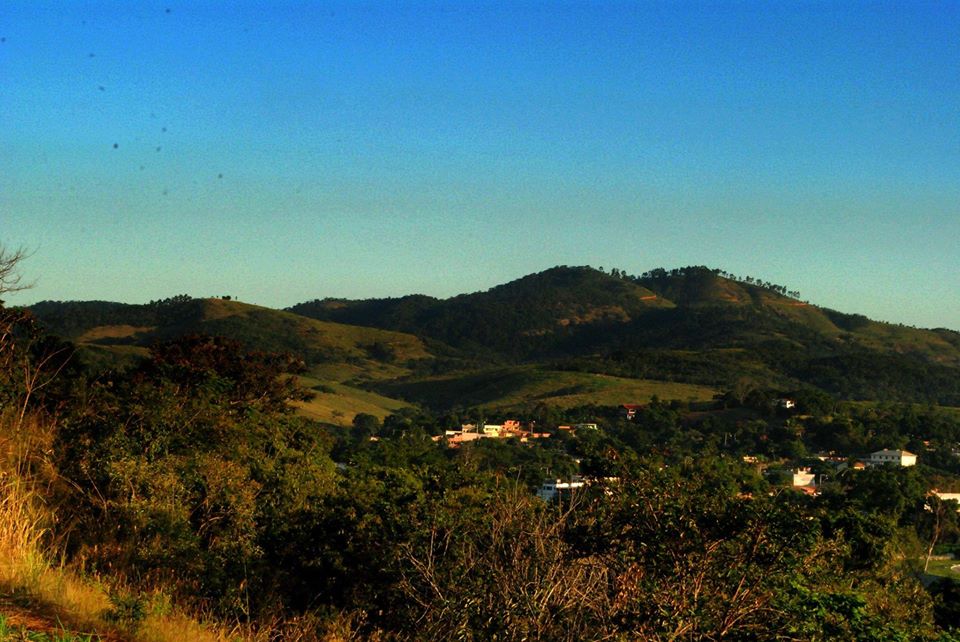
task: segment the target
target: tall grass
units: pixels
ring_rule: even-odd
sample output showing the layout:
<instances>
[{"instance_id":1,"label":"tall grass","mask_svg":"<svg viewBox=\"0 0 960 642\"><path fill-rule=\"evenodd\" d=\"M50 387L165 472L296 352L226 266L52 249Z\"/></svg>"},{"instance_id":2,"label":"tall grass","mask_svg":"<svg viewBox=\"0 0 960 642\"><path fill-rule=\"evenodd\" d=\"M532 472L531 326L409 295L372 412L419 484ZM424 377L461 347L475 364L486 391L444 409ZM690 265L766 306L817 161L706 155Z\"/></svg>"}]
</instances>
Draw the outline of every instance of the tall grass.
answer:
<instances>
[{"instance_id":1,"label":"tall grass","mask_svg":"<svg viewBox=\"0 0 960 642\"><path fill-rule=\"evenodd\" d=\"M54 523L55 507L50 504L51 490L58 481L56 470L51 461L55 422L36 414L0 413L0 593L16 595L39 611L54 614L57 619L76 629L103 633L144 642L211 642L250 637L224 628L201 625L194 619L169 607L169 601L156 594L146 601L148 607L142 620L135 623L111 623L109 617L114 605L110 595L137 594L131 588L118 585L102 578L87 577L69 568L59 555L49 525ZM148 608L155 604L165 604L165 608Z\"/></svg>"},{"instance_id":2,"label":"tall grass","mask_svg":"<svg viewBox=\"0 0 960 642\"><path fill-rule=\"evenodd\" d=\"M29 480L32 471L43 467L36 465L44 460L37 455L44 453L47 442L44 426L35 416L8 412L0 416L0 585L23 587L37 582L44 568L43 541L46 534L47 512L35 488L36 483Z\"/></svg>"}]
</instances>

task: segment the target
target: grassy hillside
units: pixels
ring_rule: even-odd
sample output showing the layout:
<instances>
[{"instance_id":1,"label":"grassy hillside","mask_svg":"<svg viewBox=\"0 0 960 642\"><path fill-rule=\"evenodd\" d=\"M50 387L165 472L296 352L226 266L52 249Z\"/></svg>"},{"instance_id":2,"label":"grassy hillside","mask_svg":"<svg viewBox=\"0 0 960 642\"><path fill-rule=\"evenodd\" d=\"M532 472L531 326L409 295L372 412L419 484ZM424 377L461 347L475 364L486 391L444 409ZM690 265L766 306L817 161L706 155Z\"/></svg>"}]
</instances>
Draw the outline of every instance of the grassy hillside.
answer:
<instances>
[{"instance_id":1,"label":"grassy hillside","mask_svg":"<svg viewBox=\"0 0 960 642\"><path fill-rule=\"evenodd\" d=\"M376 301L341 301L319 300L292 306L291 311L315 318L393 329L433 338L463 349L529 356L551 351L579 334L581 328L610 327L628 322L647 310L672 307L673 303L642 286L584 267L562 267L527 276L484 292L466 294L443 300L426 297L409 297Z\"/></svg>"},{"instance_id":2,"label":"grassy hillside","mask_svg":"<svg viewBox=\"0 0 960 642\"><path fill-rule=\"evenodd\" d=\"M145 348L156 341L193 333L227 336L240 342L248 349L291 353L301 357L309 365L348 362L356 368L355 376L382 377L384 369L390 377L403 371L402 364L431 357L422 340L414 336L392 331L319 321L294 314L239 302L217 299L181 299L146 305L130 305L96 302L62 303L45 302L32 307L34 314L52 332L88 348L89 359L106 362L111 354L123 358L143 353Z\"/></svg>"},{"instance_id":3,"label":"grassy hillside","mask_svg":"<svg viewBox=\"0 0 960 642\"><path fill-rule=\"evenodd\" d=\"M358 412L382 417L409 404L342 383L396 378L410 374L408 363L432 359L422 340L410 334L316 320L290 313L234 301L208 299L204 300L180 300L171 305L129 306L88 304L39 305L36 316L78 344L78 359L93 369L131 365L148 353L148 346L156 341L194 333L226 336L239 341L249 349L290 353L300 356L308 366L310 376L303 378L304 384L316 394L316 398L298 405L300 413L313 419L336 424L349 424ZM114 320L129 320L137 323L110 323Z\"/></svg>"},{"instance_id":4,"label":"grassy hillside","mask_svg":"<svg viewBox=\"0 0 960 642\"><path fill-rule=\"evenodd\" d=\"M707 400L713 398L718 390L706 386L619 377L581 372L546 370L531 366L523 366L419 378L378 384L377 389L391 396L395 396L436 408L483 406L493 408L521 408L543 403L560 407L571 407L588 404L615 405L626 403L645 403L655 396L664 400Z\"/></svg>"},{"instance_id":5,"label":"grassy hillside","mask_svg":"<svg viewBox=\"0 0 960 642\"><path fill-rule=\"evenodd\" d=\"M315 301L295 306L291 310L314 317L406 331L494 361L529 363L574 362L576 369L589 372L726 387L746 377L762 385L786 386L813 385L846 398L883 398L951 404L960 399L960 333L944 330L925 330L872 321L863 316L825 309L799 299L799 293L756 279L737 277L703 267L651 271L637 278L616 270L608 273L585 267L557 267L481 292L440 300L427 297L360 301Z\"/></svg>"},{"instance_id":6,"label":"grassy hillside","mask_svg":"<svg viewBox=\"0 0 960 642\"><path fill-rule=\"evenodd\" d=\"M363 413L373 415L381 419L404 407L409 407L409 403L388 397L366 390L327 379L323 380L307 376L298 377L302 386L308 389L315 395L313 399L295 403L301 415L323 422L338 425L349 425L357 413Z\"/></svg>"},{"instance_id":7,"label":"grassy hillside","mask_svg":"<svg viewBox=\"0 0 960 642\"><path fill-rule=\"evenodd\" d=\"M424 381L427 374L474 371L480 384L494 366L535 364L540 372L561 367L582 373L728 389L747 378L758 385L788 388L811 385L847 399L882 399L960 405L960 333L942 329L925 330L884 323L806 303L787 288L702 267L650 271L641 276L563 265L480 292L442 299L419 295L359 301L320 299L280 311L222 299L197 300L182 296L141 306L97 302L36 304L32 311L55 332L80 343L85 361L94 365L132 362L152 341L195 332L229 336L249 348L293 353L303 358L311 376L326 384L342 385L336 398L319 398L314 416L331 418L334 412L383 414L396 400L364 400L359 390L371 382ZM535 390L521 393L520 397L562 398L566 395ZM493 394L467 391L466 397L493 404ZM601 396L607 388L598 384L575 394ZM407 394L410 399L433 399L433 392ZM517 402L506 393L501 403Z\"/></svg>"}]
</instances>

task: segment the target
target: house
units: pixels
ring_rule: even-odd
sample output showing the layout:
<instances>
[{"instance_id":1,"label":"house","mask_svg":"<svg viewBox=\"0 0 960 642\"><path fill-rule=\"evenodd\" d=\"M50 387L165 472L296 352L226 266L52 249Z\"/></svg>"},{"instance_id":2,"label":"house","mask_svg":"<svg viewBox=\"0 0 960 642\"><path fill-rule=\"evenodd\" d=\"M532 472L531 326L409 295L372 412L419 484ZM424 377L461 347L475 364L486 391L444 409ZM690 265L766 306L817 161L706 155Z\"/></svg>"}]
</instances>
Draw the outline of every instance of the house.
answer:
<instances>
[{"instance_id":1,"label":"house","mask_svg":"<svg viewBox=\"0 0 960 642\"><path fill-rule=\"evenodd\" d=\"M573 430L579 430L583 429L592 430L597 430L599 426L595 423L578 423L573 426Z\"/></svg>"},{"instance_id":2,"label":"house","mask_svg":"<svg viewBox=\"0 0 960 642\"><path fill-rule=\"evenodd\" d=\"M638 410L639 410L645 407L640 404L623 404L621 406L624 410L626 419L630 420L634 419Z\"/></svg>"},{"instance_id":3,"label":"house","mask_svg":"<svg viewBox=\"0 0 960 642\"><path fill-rule=\"evenodd\" d=\"M836 469L839 473L846 470L859 471L866 469L866 464L862 461L858 460L851 464L846 461L837 464Z\"/></svg>"},{"instance_id":4,"label":"house","mask_svg":"<svg viewBox=\"0 0 960 642\"><path fill-rule=\"evenodd\" d=\"M451 447L458 447L460 444L476 440L485 436L475 432L461 432L448 437L448 445Z\"/></svg>"},{"instance_id":5,"label":"house","mask_svg":"<svg viewBox=\"0 0 960 642\"><path fill-rule=\"evenodd\" d=\"M777 406L782 409L792 409L796 407L796 403L793 399L787 398L779 398L777 401Z\"/></svg>"},{"instance_id":6,"label":"house","mask_svg":"<svg viewBox=\"0 0 960 642\"><path fill-rule=\"evenodd\" d=\"M930 494L936 495L940 500L945 501L956 501L960 505L960 493L942 493L936 490L932 490ZM958 511L960 511L960 507L958 507Z\"/></svg>"},{"instance_id":7,"label":"house","mask_svg":"<svg viewBox=\"0 0 960 642\"><path fill-rule=\"evenodd\" d=\"M816 487L816 475L812 473L810 468L799 468L793 471L792 484L794 488L805 487Z\"/></svg>"},{"instance_id":8,"label":"house","mask_svg":"<svg viewBox=\"0 0 960 642\"><path fill-rule=\"evenodd\" d=\"M902 450L891 450L885 449L871 453L865 462L868 466L891 465L906 467L916 465L917 457L915 454Z\"/></svg>"},{"instance_id":9,"label":"house","mask_svg":"<svg viewBox=\"0 0 960 642\"><path fill-rule=\"evenodd\" d=\"M584 480L578 476L574 476L570 481L564 481L560 479L549 480L545 481L537 491L537 496L541 499L547 502L553 501L555 498L567 496L575 490L583 488L585 484Z\"/></svg>"}]
</instances>

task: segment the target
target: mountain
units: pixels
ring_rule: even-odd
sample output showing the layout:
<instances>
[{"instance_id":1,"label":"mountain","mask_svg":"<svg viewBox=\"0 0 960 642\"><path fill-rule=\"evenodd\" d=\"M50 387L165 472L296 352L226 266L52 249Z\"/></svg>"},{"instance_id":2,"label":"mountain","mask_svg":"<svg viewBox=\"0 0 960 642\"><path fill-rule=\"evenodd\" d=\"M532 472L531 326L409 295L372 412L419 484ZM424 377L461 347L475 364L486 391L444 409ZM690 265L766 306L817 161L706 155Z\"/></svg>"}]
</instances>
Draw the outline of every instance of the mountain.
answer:
<instances>
[{"instance_id":1,"label":"mountain","mask_svg":"<svg viewBox=\"0 0 960 642\"><path fill-rule=\"evenodd\" d=\"M239 341L248 349L289 352L301 357L309 364L320 364L335 360L365 360L384 363L395 363L432 357L420 339L411 335L384 330L320 321L291 313L225 299L193 299L183 296L143 305L133 305L105 302L41 302L30 307L32 314L53 333L82 345L103 347L118 346L145 347L156 341L192 333L228 336Z\"/></svg>"},{"instance_id":2,"label":"mountain","mask_svg":"<svg viewBox=\"0 0 960 642\"><path fill-rule=\"evenodd\" d=\"M500 362L549 364L552 368L725 387L745 377L761 384L786 388L810 384L845 397L916 400L960 405L960 333L947 330L925 330L872 321L863 316L826 309L800 300L798 293L759 280L734 278L721 271L698 266L671 270L652 270L640 276L562 265L485 291L442 299L423 296L355 301L336 299L315 300L294 306L289 311L313 318L407 332Z\"/></svg>"},{"instance_id":3,"label":"mountain","mask_svg":"<svg viewBox=\"0 0 960 642\"><path fill-rule=\"evenodd\" d=\"M476 348L524 358L550 356L551 350L566 356L604 346L613 347L625 342L631 347L658 348L740 348L780 339L831 354L839 343L851 348L912 355L950 365L960 365L960 333L944 330L922 330L872 321L861 315L846 314L809 304L775 290L773 286L746 283L722 276L719 270L698 267L651 271L640 277L608 274L590 267L563 267L549 269L485 291L441 300L420 295L399 298L352 301L339 299L314 300L287 308L291 312L317 319L396 330L433 338L459 348Z\"/></svg>"},{"instance_id":4,"label":"mountain","mask_svg":"<svg viewBox=\"0 0 960 642\"><path fill-rule=\"evenodd\" d=\"M184 295L139 306L104 302L43 302L30 307L35 315L55 333L79 343L88 362L135 359L154 341L196 332L225 335L255 349L299 354L310 370L304 384L320 393L312 416L350 418L350 411L384 415L408 402L450 407L476 404L515 407L538 402L561 404L643 400L653 395L687 400L746 386L792 390L810 385L847 399L896 400L960 406L960 333L942 329L926 330L879 322L810 304L784 287L699 266L670 270L656 269L639 276L584 267L558 266L484 291L441 299L421 295L369 300L324 299L301 303L284 312L224 299L192 299Z\"/></svg>"},{"instance_id":5,"label":"mountain","mask_svg":"<svg viewBox=\"0 0 960 642\"><path fill-rule=\"evenodd\" d=\"M444 300L418 295L392 299L354 301L329 299L304 303L288 308L292 312L317 319L392 329L432 338L462 349L500 352L504 355L542 356L566 340L580 334L580 330L618 326L642 315L645 311L674 307L673 303L664 299L645 287L629 281L614 278L592 268L576 267L559 267L519 279L484 292L460 295Z\"/></svg>"},{"instance_id":6,"label":"mountain","mask_svg":"<svg viewBox=\"0 0 960 642\"><path fill-rule=\"evenodd\" d=\"M290 353L301 358L308 369L299 381L315 393L314 399L300 405L304 415L334 423L350 421L357 411L384 417L407 403L357 388L357 382L401 377L410 374L409 365L434 358L421 339L409 334L315 320L291 313L224 299L195 299L180 296L143 305L133 305L99 301L77 302L42 302L31 306L32 313L49 331L77 344L79 359L95 369L126 364L146 355L152 343L184 335L199 333L225 336L240 341L247 349Z\"/></svg>"}]
</instances>

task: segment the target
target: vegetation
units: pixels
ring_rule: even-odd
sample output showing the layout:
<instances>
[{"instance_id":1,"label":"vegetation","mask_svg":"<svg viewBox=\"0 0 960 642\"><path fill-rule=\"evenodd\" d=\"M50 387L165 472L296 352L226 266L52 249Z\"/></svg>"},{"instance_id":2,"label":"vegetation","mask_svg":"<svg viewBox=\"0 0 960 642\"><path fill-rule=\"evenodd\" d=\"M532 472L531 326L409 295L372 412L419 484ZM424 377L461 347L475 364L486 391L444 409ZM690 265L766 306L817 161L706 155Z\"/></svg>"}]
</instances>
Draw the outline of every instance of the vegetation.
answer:
<instances>
[{"instance_id":1,"label":"vegetation","mask_svg":"<svg viewBox=\"0 0 960 642\"><path fill-rule=\"evenodd\" d=\"M699 268L635 276L569 267L530 277L452 306L423 297L391 302L317 304L327 315L379 315L398 325L423 322L423 337L314 320L228 301L197 301L182 297L121 319L64 320L60 337L51 336L28 311L0 308L0 594L21 596L28 609L54 608L67 626L43 634L123 636L134 639L370 640L955 640L959 626L956 585L933 576L944 571L936 555L960 546L957 512L930 491L960 491L960 414L931 404L898 403L898 397L921 397L921 387L884 374L908 362L843 336L867 325L822 313L830 333L781 308L796 292ZM144 357L89 369L65 337L140 349ZM846 373L854 343L872 359L851 383L861 394L878 393L872 403L846 403L822 363ZM919 455L918 466L854 469L854 460L880 448L907 448ZM940 384L929 397L949 398L952 367L947 359L927 373L906 371ZM585 485L548 502L534 495L548 480L572 480L576 474ZM820 479L815 495L792 490L790 470L806 466ZM510 421L523 425L486 438L462 428ZM491 318L468 329L464 318L488 305ZM181 314L160 322L158 307ZM318 398L329 406L305 417ZM355 406L334 406L352 394ZM203 614L203 626L183 614Z\"/></svg>"},{"instance_id":2,"label":"vegetation","mask_svg":"<svg viewBox=\"0 0 960 642\"><path fill-rule=\"evenodd\" d=\"M722 271L698 266L670 270L656 269L635 277L615 268L609 273L584 267L557 267L483 292L439 300L421 296L367 301L317 300L293 306L290 310L313 318L397 330L439 342L491 364L530 363L616 376L671 381L729 388L743 377L784 387L813 386L845 399L890 399L947 405L959 404L960 333L943 330L931 331L873 322L863 316L822 309L799 300L799 292L752 277L737 277ZM429 364L435 375L442 362Z\"/></svg>"}]
</instances>

